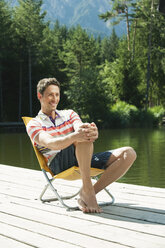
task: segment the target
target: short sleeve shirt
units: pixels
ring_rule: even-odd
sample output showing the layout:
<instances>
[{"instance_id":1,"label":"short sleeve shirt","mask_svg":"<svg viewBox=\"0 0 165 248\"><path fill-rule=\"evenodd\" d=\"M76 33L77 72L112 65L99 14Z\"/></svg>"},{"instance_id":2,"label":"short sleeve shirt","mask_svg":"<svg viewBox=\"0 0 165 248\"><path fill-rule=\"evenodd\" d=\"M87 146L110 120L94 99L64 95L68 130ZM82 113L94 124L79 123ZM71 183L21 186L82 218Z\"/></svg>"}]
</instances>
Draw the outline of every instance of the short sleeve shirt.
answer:
<instances>
[{"instance_id":1,"label":"short sleeve shirt","mask_svg":"<svg viewBox=\"0 0 165 248\"><path fill-rule=\"evenodd\" d=\"M39 112L37 116L31 120L30 121L27 125L26 129L29 136L33 143L41 153L45 156L48 161L48 166L52 160L60 150L52 150L46 147L43 147L39 145L35 142L35 139L38 134L42 132L46 132L53 136L55 138L57 138L65 136L73 132L74 132L74 128L75 124L79 123L83 123L82 122L78 114L72 110L56 110L56 116L55 121L54 119L53 122L51 118L40 111Z\"/></svg>"}]
</instances>

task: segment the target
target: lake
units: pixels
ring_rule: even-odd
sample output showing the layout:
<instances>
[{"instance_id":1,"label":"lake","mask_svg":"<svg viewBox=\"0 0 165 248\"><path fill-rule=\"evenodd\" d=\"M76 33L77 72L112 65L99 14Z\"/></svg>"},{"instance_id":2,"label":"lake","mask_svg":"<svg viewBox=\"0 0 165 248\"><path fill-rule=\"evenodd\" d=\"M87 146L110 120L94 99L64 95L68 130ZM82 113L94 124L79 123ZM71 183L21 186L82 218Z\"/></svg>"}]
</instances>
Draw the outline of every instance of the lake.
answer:
<instances>
[{"instance_id":1,"label":"lake","mask_svg":"<svg viewBox=\"0 0 165 248\"><path fill-rule=\"evenodd\" d=\"M137 155L137 159L134 164L124 177L123 177L118 181L120 182L153 187L165 187L165 128L161 128L159 129L122 129L100 130L99 133L99 139L95 143L95 152L103 151L105 150L117 148L123 146L132 146L136 151ZM1 128L0 137L0 163L14 166L27 168L39 170L40 169L36 158L30 142L29 138L26 133L8 133L2 132Z\"/></svg>"}]
</instances>

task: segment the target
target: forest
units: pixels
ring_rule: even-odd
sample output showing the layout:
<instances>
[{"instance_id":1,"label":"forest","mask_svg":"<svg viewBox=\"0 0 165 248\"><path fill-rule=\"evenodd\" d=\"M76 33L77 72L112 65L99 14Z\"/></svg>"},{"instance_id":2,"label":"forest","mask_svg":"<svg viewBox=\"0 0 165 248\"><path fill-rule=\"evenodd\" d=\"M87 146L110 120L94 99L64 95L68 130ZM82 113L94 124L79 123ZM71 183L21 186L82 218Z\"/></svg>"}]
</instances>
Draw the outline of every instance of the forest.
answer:
<instances>
[{"instance_id":1,"label":"forest","mask_svg":"<svg viewBox=\"0 0 165 248\"><path fill-rule=\"evenodd\" d=\"M21 116L34 116L38 113L40 106L36 96L36 86L38 81L45 77L56 77L61 84L61 99L58 109L65 109L71 108L78 112L81 117L84 121L94 121L100 128L123 127L149 127L160 125L162 119L165 114L165 15L158 10L159 0L113 0L113 5L111 9L105 13L100 14L98 17L106 22L109 21L114 27L110 36L102 37L99 36L95 37L89 33L80 26L69 27L60 24L57 20L53 27L45 19L46 12L42 11L43 0L18 0L19 4L13 7L4 0L0 0L0 122L16 122L21 120ZM115 32L115 27L121 20L125 23L127 32L124 36L118 37Z\"/></svg>"}]
</instances>

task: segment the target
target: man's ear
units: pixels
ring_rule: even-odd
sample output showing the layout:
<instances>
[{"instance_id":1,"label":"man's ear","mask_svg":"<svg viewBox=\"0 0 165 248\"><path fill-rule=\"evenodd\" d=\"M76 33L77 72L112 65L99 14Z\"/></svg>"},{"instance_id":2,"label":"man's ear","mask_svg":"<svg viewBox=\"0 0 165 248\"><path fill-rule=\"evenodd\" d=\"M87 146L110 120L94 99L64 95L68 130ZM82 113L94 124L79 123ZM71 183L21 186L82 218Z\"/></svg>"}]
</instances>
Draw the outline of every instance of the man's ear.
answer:
<instances>
[{"instance_id":1,"label":"man's ear","mask_svg":"<svg viewBox=\"0 0 165 248\"><path fill-rule=\"evenodd\" d=\"M39 92L37 92L38 101L39 100L40 100L42 96L43 95Z\"/></svg>"}]
</instances>

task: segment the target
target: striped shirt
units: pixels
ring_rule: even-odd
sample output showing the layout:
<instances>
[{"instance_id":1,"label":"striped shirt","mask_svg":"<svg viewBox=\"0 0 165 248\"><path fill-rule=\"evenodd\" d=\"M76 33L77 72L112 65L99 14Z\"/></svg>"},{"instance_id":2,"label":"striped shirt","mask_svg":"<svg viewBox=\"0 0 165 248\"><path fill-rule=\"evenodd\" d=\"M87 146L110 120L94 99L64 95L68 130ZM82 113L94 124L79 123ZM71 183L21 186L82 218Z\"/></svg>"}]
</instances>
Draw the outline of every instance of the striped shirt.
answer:
<instances>
[{"instance_id":1,"label":"striped shirt","mask_svg":"<svg viewBox=\"0 0 165 248\"><path fill-rule=\"evenodd\" d=\"M56 110L56 116L55 120L52 120L51 117L50 117L46 115L40 110L37 116L31 120L30 121L27 125L26 129L29 136L33 143L41 153L45 156L48 161L48 166L52 160L60 150L52 150L48 148L38 145L35 141L36 136L40 133L42 132L46 132L53 136L55 138L57 138L65 136L73 132L74 132L74 128L75 124L79 123L83 123L82 122L78 114L72 110Z\"/></svg>"}]
</instances>

